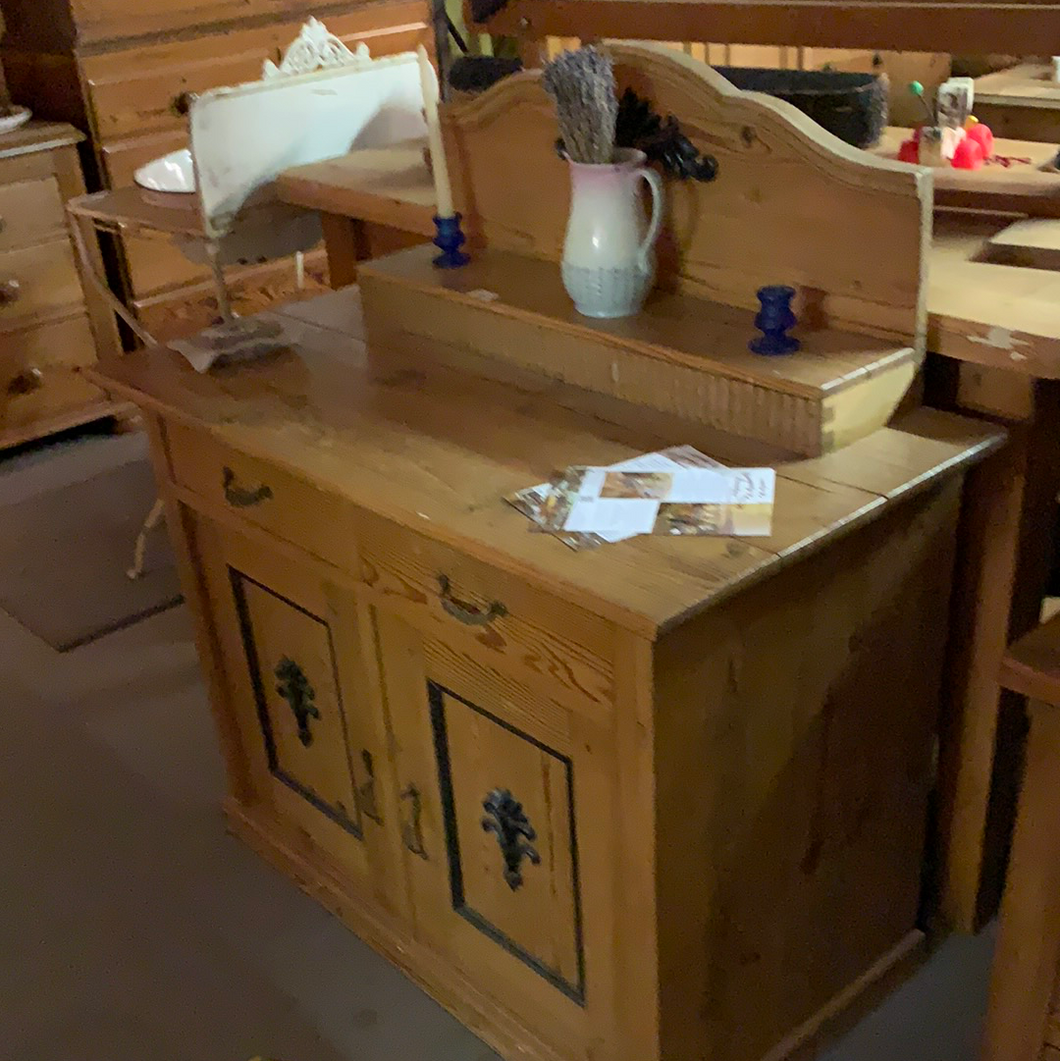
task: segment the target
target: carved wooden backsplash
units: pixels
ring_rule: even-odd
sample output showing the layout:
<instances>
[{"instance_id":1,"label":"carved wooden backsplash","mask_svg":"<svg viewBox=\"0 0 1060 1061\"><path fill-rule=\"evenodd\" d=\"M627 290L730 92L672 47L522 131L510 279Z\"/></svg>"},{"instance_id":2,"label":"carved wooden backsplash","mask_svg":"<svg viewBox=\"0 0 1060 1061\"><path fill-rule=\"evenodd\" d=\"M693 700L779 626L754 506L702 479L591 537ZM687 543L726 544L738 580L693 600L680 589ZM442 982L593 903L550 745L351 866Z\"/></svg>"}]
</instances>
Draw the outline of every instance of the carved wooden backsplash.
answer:
<instances>
[{"instance_id":1,"label":"carved wooden backsplash","mask_svg":"<svg viewBox=\"0 0 1060 1061\"><path fill-rule=\"evenodd\" d=\"M694 146L718 160L718 177L711 183L667 179L668 219L659 250L661 285L685 287L721 303L752 308L759 286L787 283L800 289L799 310L804 326L819 322L906 339L923 350L925 325L923 269L931 222L932 189L930 172L868 155L837 140L789 104L762 95L739 92L702 62L655 44L611 45L620 92L630 86L663 116L674 114ZM554 152L558 131L552 103L540 84L540 72L528 72L505 80L475 100L447 107L444 115L455 194L470 236L491 245L554 261L560 258L569 202L568 169Z\"/></svg>"}]
</instances>

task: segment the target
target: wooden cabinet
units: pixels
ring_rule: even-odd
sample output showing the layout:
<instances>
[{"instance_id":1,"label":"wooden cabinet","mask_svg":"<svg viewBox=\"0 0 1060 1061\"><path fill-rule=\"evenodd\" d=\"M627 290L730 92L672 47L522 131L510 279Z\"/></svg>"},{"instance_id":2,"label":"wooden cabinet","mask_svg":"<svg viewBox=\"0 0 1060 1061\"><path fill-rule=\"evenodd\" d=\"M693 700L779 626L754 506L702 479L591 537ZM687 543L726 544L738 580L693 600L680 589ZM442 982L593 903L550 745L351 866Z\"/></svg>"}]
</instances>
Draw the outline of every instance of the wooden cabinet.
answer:
<instances>
[{"instance_id":1,"label":"wooden cabinet","mask_svg":"<svg viewBox=\"0 0 1060 1061\"><path fill-rule=\"evenodd\" d=\"M83 288L65 218L65 201L85 191L76 147L81 137L69 126L33 121L0 141L0 447L20 443L116 412L120 408L82 374L96 362L96 338L105 343L117 341L113 317Z\"/></svg>"},{"instance_id":2,"label":"wooden cabinet","mask_svg":"<svg viewBox=\"0 0 1060 1061\"><path fill-rule=\"evenodd\" d=\"M277 317L298 331L299 352L222 376L195 376L165 351L139 351L106 366L107 381L145 408L228 767L231 827L507 1057L549 1061L760 1061L798 1047L924 941L917 917L925 846L962 469L999 442L993 429L927 410L814 462L779 456L775 533L752 541L655 537L578 554L529 526L502 498L577 451L604 464L681 439L740 463L762 458L762 447L547 380L518 387L476 374L474 360L393 349L363 356L362 333L332 330L357 317L356 300L347 292L330 296L316 326L311 306Z\"/></svg>"},{"instance_id":3,"label":"wooden cabinet","mask_svg":"<svg viewBox=\"0 0 1060 1061\"><path fill-rule=\"evenodd\" d=\"M187 145L187 96L216 87L259 79L265 60L279 61L309 15L317 16L352 49L364 43L374 57L414 49L420 42L433 49L433 31L427 0L391 0L309 3L297 0L183 0L143 5L133 0L0 0L9 29L1 50L12 96L39 114L73 123L88 134L97 185L108 189L132 184L134 171L144 163ZM150 331L162 339L197 331L211 323L218 312L207 267L190 262L168 239L124 235L115 247L116 263L127 296ZM267 267L229 270L235 310L244 314L327 288L328 276L323 252L311 256L300 289L293 260L272 263Z\"/></svg>"}]
</instances>

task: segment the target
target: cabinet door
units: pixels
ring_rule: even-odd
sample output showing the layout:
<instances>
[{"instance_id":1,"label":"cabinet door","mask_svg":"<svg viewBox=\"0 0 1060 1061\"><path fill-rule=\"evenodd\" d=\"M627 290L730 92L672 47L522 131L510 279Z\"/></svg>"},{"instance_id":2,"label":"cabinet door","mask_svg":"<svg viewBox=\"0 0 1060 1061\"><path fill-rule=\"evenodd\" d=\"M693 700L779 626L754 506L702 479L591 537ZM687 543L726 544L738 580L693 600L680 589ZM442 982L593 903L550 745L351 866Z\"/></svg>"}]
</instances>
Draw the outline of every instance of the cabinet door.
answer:
<instances>
[{"instance_id":1,"label":"cabinet door","mask_svg":"<svg viewBox=\"0 0 1060 1061\"><path fill-rule=\"evenodd\" d=\"M300 559L278 544L268 547L195 517L195 541L212 608L212 620L230 697L227 707L234 714L253 803L246 812L311 865L362 891L370 891L388 908L401 910L400 850L390 828L395 820L382 714L371 663L359 633L358 605L354 591L335 582L309 559Z\"/></svg>"},{"instance_id":2,"label":"cabinet door","mask_svg":"<svg viewBox=\"0 0 1060 1061\"><path fill-rule=\"evenodd\" d=\"M436 638L427 637L403 620L379 610L377 623L385 689L393 733L404 843L417 935L504 1007L527 1029L565 1056L603 1055L612 1036L610 926L613 822L607 735L598 726Z\"/></svg>"}]
</instances>

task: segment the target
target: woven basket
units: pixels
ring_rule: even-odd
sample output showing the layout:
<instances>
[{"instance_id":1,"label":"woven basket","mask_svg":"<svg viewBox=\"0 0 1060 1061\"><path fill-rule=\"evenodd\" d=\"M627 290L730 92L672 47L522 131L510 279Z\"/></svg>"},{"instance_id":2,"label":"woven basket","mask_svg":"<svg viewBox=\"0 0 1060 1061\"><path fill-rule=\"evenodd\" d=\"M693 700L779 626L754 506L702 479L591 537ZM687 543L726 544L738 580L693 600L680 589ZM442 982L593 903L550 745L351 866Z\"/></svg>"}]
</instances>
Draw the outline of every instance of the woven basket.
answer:
<instances>
[{"instance_id":1,"label":"woven basket","mask_svg":"<svg viewBox=\"0 0 1060 1061\"><path fill-rule=\"evenodd\" d=\"M849 144L861 148L871 147L878 142L887 123L888 113L888 84L886 78L872 74L829 71L809 71L732 67L716 67L717 72L739 89L767 94L789 102L830 132Z\"/></svg>"}]
</instances>

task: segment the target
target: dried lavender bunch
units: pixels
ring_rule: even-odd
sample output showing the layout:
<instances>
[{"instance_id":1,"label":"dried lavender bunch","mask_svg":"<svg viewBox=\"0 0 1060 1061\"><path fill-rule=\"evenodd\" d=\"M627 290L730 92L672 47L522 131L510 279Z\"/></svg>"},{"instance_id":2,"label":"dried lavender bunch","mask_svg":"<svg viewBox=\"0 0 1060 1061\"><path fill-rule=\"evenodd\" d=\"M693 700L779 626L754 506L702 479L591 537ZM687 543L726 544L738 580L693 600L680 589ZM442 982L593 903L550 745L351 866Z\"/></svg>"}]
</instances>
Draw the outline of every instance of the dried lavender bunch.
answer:
<instances>
[{"instance_id":1,"label":"dried lavender bunch","mask_svg":"<svg viewBox=\"0 0 1060 1061\"><path fill-rule=\"evenodd\" d=\"M542 84L556 102L559 124L567 156L574 162L608 164L613 161L618 103L612 59L592 45L563 53L545 67Z\"/></svg>"}]
</instances>

